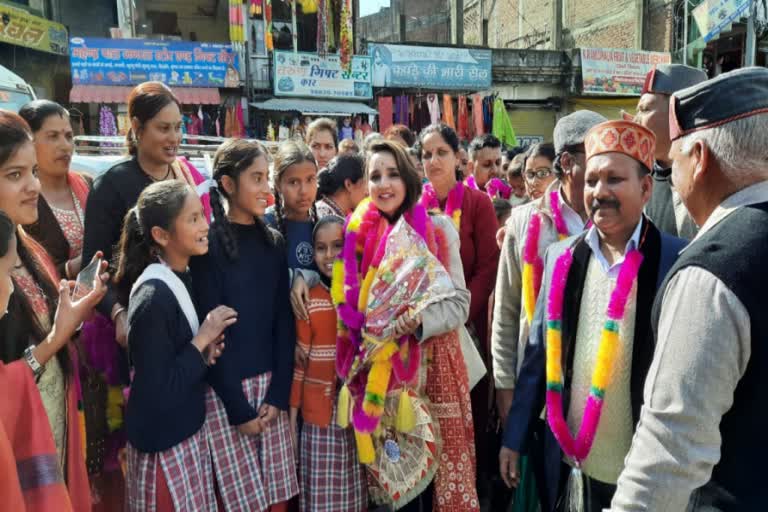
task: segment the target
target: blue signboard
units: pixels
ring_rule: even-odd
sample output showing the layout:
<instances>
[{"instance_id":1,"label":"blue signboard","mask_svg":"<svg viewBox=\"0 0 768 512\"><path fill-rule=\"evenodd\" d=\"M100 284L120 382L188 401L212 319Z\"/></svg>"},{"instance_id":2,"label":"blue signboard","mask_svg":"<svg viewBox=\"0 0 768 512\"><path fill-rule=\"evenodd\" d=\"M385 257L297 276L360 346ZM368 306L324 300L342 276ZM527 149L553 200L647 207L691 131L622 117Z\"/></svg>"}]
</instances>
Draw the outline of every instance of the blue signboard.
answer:
<instances>
[{"instance_id":1,"label":"blue signboard","mask_svg":"<svg viewBox=\"0 0 768 512\"><path fill-rule=\"evenodd\" d=\"M476 91L490 88L492 79L492 50L478 50L463 48L432 47L380 44L370 44L368 50L373 60L373 86L378 87L413 87L442 90L446 89L472 91Z\"/></svg>"},{"instance_id":2,"label":"blue signboard","mask_svg":"<svg viewBox=\"0 0 768 512\"><path fill-rule=\"evenodd\" d=\"M70 55L73 84L90 85L133 85L152 80L160 81L174 87L238 87L240 79L238 56L229 44L185 42L131 39L76 38L70 38Z\"/></svg>"},{"instance_id":3,"label":"blue signboard","mask_svg":"<svg viewBox=\"0 0 768 512\"><path fill-rule=\"evenodd\" d=\"M703 40L707 43L714 39L727 27L737 20L748 14L747 12L751 4L751 0L706 0L692 11L692 15L697 23L699 30L703 35Z\"/></svg>"}]
</instances>

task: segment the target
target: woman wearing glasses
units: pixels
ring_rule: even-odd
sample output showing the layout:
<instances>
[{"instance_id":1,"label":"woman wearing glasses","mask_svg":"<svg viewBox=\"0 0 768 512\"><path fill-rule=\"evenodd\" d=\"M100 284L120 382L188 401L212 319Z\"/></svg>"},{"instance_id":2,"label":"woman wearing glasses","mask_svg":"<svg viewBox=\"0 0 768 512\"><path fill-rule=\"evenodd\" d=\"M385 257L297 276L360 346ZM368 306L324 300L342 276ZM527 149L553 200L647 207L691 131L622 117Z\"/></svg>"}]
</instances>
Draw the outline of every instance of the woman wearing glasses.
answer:
<instances>
[{"instance_id":1,"label":"woman wearing glasses","mask_svg":"<svg viewBox=\"0 0 768 512\"><path fill-rule=\"evenodd\" d=\"M531 147L526 154L524 170L524 177L527 191L531 200L536 200L543 196L549 186L557 179L553 171L553 163L555 159L555 154L554 145L550 143L540 143Z\"/></svg>"}]
</instances>

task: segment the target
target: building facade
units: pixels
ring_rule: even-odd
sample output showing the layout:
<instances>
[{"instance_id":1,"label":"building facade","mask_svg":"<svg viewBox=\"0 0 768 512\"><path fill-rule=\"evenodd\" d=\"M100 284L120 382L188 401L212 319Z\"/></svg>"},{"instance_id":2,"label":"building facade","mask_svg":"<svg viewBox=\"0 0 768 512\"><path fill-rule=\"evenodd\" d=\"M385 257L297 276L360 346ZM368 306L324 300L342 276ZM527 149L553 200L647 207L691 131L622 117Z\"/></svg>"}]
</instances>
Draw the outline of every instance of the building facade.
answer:
<instances>
[{"instance_id":1,"label":"building facade","mask_svg":"<svg viewBox=\"0 0 768 512\"><path fill-rule=\"evenodd\" d=\"M365 41L380 42L393 42L426 43L438 45L450 44L451 40L450 19L450 0L391 0L389 7L383 8L377 13L358 18L356 22L358 47Z\"/></svg>"}]
</instances>

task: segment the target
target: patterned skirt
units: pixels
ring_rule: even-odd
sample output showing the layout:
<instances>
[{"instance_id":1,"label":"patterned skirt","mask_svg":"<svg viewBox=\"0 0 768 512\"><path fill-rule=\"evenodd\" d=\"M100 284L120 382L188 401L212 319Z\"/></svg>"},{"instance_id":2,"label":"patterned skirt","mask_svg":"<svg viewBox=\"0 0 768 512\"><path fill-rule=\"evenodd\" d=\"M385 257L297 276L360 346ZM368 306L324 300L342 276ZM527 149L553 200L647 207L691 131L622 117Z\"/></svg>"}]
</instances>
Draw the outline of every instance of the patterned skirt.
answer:
<instances>
[{"instance_id":1,"label":"patterned skirt","mask_svg":"<svg viewBox=\"0 0 768 512\"><path fill-rule=\"evenodd\" d=\"M127 461L126 490L129 512L157 512L157 470L162 472L176 512L217 512L217 507L212 476L211 460L204 426L200 431L181 443L165 451L157 453L145 453L137 451L129 443L126 448Z\"/></svg>"},{"instance_id":2,"label":"patterned skirt","mask_svg":"<svg viewBox=\"0 0 768 512\"><path fill-rule=\"evenodd\" d=\"M365 469L358 460L353 429L340 429L336 424L336 410L328 427L317 426L305 422L302 427L300 442L300 459L299 474L301 483L300 508L301 512L363 512L367 510L368 501Z\"/></svg>"},{"instance_id":3,"label":"patterned skirt","mask_svg":"<svg viewBox=\"0 0 768 512\"><path fill-rule=\"evenodd\" d=\"M209 389L206 399L207 415L206 423L209 445L220 496L228 512L254 512L266 510L270 505L286 501L299 492L293 443L291 437L289 417L286 412L281 412L266 432L256 436L245 436L229 423L223 403L213 390ZM271 377L270 372L242 381L245 395L250 404L256 408L260 407L266 395Z\"/></svg>"},{"instance_id":4,"label":"patterned skirt","mask_svg":"<svg viewBox=\"0 0 768 512\"><path fill-rule=\"evenodd\" d=\"M456 331L429 339L429 348L432 352L431 362L427 372L426 393L430 400L435 416L438 421L443 442L440 463L434 482L434 512L479 512L479 502L476 487L476 461L474 439L474 432L467 372Z\"/></svg>"}]
</instances>

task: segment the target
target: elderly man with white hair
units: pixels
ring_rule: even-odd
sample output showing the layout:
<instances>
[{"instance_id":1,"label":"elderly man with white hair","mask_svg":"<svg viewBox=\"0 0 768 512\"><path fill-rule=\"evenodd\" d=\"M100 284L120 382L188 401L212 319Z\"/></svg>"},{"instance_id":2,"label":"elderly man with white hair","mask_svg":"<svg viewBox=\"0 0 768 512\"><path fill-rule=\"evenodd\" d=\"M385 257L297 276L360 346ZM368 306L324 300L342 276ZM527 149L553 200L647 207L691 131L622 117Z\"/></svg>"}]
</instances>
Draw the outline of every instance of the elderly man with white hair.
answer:
<instances>
[{"instance_id":1,"label":"elderly man with white hair","mask_svg":"<svg viewBox=\"0 0 768 512\"><path fill-rule=\"evenodd\" d=\"M764 380L768 370L765 344L768 339L768 266L768 120L768 68L743 68L673 94L670 105L672 180L700 231L669 272L654 305L652 324L657 341L653 363L647 377L640 420L612 504L612 511L675 511L691 510L722 511L754 511L768 508L768 487L765 483L766 435L768 428Z\"/></svg>"}]
</instances>

